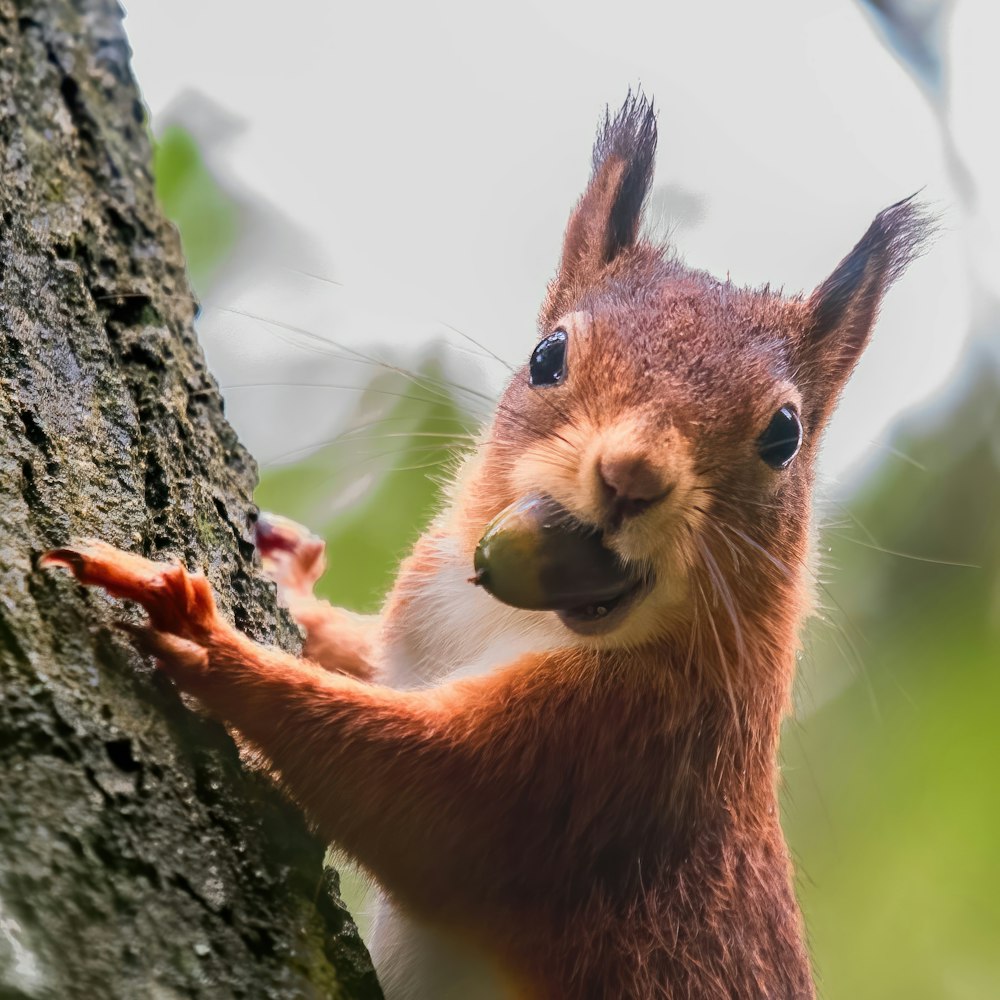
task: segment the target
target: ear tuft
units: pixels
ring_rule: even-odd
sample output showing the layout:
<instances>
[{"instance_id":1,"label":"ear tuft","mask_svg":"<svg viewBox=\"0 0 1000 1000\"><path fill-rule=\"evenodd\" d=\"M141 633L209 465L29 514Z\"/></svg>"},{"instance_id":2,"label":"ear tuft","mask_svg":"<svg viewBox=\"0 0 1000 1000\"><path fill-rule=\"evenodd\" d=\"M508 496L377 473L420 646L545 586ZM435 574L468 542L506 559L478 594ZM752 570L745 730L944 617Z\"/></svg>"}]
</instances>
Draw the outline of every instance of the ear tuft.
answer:
<instances>
[{"instance_id":1,"label":"ear tuft","mask_svg":"<svg viewBox=\"0 0 1000 1000\"><path fill-rule=\"evenodd\" d=\"M598 132L593 151L593 180L597 181L608 164L619 160L624 166L616 196L608 218L607 241L604 249L606 261L610 261L623 249L636 241L644 203L649 191L653 175L657 142L656 112L653 104L640 89L635 95L630 90L622 106L612 119L610 108L606 109L604 121Z\"/></svg>"},{"instance_id":2,"label":"ear tuft","mask_svg":"<svg viewBox=\"0 0 1000 1000\"><path fill-rule=\"evenodd\" d=\"M623 105L613 118L608 108L598 133L593 152L593 173L585 191L571 214L564 237L560 267L549 289L541 315L541 326L546 326L561 312L566 310L582 292L600 281L605 268L637 241L644 203L652 180L657 139L656 117L652 102L640 91L634 94L630 90Z\"/></svg>"},{"instance_id":3,"label":"ear tuft","mask_svg":"<svg viewBox=\"0 0 1000 1000\"><path fill-rule=\"evenodd\" d=\"M836 329L850 312L859 313L873 321L883 295L912 262L925 251L936 232L936 222L925 206L915 200L915 194L879 212L859 242L811 297L813 337L822 337Z\"/></svg>"},{"instance_id":4,"label":"ear tuft","mask_svg":"<svg viewBox=\"0 0 1000 1000\"><path fill-rule=\"evenodd\" d=\"M915 194L887 208L878 214L862 238L825 281L814 291L807 304L809 316L806 333L806 348L812 362L821 370L826 381L839 386L847 377L865 347L885 292L913 260L925 251L936 232L936 222L925 206L915 201Z\"/></svg>"}]
</instances>

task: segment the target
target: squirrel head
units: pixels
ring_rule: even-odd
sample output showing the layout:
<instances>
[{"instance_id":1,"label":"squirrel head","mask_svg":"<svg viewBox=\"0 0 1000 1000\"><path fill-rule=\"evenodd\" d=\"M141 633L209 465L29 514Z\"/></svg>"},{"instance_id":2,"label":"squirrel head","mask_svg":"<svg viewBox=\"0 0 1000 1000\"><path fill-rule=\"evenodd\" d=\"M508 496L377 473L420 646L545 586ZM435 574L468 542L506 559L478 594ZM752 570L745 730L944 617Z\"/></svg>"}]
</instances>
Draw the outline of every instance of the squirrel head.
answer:
<instances>
[{"instance_id":1,"label":"squirrel head","mask_svg":"<svg viewBox=\"0 0 1000 1000\"><path fill-rule=\"evenodd\" d=\"M744 289L683 266L671 249L641 236L642 211L652 180L657 135L654 108L642 95L630 95L617 115L606 115L594 148L592 179L568 220L560 265L540 313L540 341L505 389L489 434L467 520L470 537L506 505L531 492L549 495L579 520L602 531L606 543L649 582L628 606L598 622L565 621L571 629L605 645L644 643L697 616L698 600L729 607L729 641L754 609L773 617L765 595L777 588L794 606L787 622L796 629L803 607L803 565L807 556L813 472L819 439L839 394L866 344L885 290L921 249L930 225L919 207L910 199L881 211L857 245L810 296L787 297L769 288Z\"/></svg>"}]
</instances>

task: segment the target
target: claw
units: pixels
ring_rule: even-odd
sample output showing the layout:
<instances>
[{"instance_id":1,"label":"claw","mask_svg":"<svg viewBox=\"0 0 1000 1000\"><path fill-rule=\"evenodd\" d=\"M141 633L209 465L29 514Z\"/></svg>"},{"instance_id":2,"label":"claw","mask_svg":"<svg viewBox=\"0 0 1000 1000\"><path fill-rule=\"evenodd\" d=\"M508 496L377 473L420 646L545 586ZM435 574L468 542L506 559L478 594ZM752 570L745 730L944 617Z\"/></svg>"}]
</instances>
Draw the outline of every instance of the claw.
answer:
<instances>
[{"instance_id":1,"label":"claw","mask_svg":"<svg viewBox=\"0 0 1000 1000\"><path fill-rule=\"evenodd\" d=\"M204 647L175 635L159 632L147 625L138 625L120 621L116 627L126 634L132 644L141 654L154 658L161 667L166 667L168 674L176 673L178 667L187 673L206 670L209 662L208 654Z\"/></svg>"},{"instance_id":2,"label":"claw","mask_svg":"<svg viewBox=\"0 0 1000 1000\"><path fill-rule=\"evenodd\" d=\"M139 594L146 588L155 584L169 567L123 551L101 541L88 539L71 546L48 551L39 558L39 567L61 567L69 570L78 581L86 585L100 586L113 596L126 599L139 600Z\"/></svg>"},{"instance_id":3,"label":"claw","mask_svg":"<svg viewBox=\"0 0 1000 1000\"><path fill-rule=\"evenodd\" d=\"M293 552L308 534L307 530L294 522L281 516L261 511L254 526L255 544L263 559L277 552Z\"/></svg>"},{"instance_id":4,"label":"claw","mask_svg":"<svg viewBox=\"0 0 1000 1000\"><path fill-rule=\"evenodd\" d=\"M317 544L322 545L322 540L307 528L288 518L267 512L260 512L254 527L256 545L263 558L277 552L295 553L304 550L312 550Z\"/></svg>"},{"instance_id":5,"label":"claw","mask_svg":"<svg viewBox=\"0 0 1000 1000\"><path fill-rule=\"evenodd\" d=\"M46 552L39 559L40 567L61 567L70 571L78 581L89 586L99 586L114 597L135 601L145 608L155 629L175 635L194 638L211 630L216 621L214 598L206 579L199 574L190 575L180 563L158 563L118 549L101 541L87 540L76 544Z\"/></svg>"},{"instance_id":6,"label":"claw","mask_svg":"<svg viewBox=\"0 0 1000 1000\"><path fill-rule=\"evenodd\" d=\"M56 566L69 569L72 574L79 579L84 570L85 565L82 554L71 548L62 548L47 551L38 559L38 565L43 568L47 568Z\"/></svg>"},{"instance_id":7,"label":"claw","mask_svg":"<svg viewBox=\"0 0 1000 1000\"><path fill-rule=\"evenodd\" d=\"M256 544L265 574L278 585L281 596L286 603L311 596L313 586L325 570L324 541L306 528L287 518L269 513L260 513L255 526Z\"/></svg>"}]
</instances>

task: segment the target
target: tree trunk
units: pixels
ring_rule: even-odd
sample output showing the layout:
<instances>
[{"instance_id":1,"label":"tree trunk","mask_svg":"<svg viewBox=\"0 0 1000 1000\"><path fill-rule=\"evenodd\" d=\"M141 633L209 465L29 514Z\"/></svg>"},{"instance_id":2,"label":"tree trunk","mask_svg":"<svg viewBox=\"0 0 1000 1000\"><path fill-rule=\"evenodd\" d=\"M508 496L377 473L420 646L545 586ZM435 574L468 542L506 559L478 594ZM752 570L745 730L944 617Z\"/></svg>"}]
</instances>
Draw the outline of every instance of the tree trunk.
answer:
<instances>
[{"instance_id":1,"label":"tree trunk","mask_svg":"<svg viewBox=\"0 0 1000 1000\"><path fill-rule=\"evenodd\" d=\"M322 872L323 848L263 776L245 771L225 729L195 713L135 654L113 625L133 612L74 585L67 576L33 568L39 552L75 537L95 536L156 558L177 556L208 574L225 612L252 637L294 649L299 636L252 565L250 526L256 469L223 417L222 403L192 332L195 313L175 233L154 204L146 116L130 73L119 8L110 0L0 0L0 332L0 783L0 998L373 997L380 995L367 954L336 892L336 877Z\"/></svg>"}]
</instances>

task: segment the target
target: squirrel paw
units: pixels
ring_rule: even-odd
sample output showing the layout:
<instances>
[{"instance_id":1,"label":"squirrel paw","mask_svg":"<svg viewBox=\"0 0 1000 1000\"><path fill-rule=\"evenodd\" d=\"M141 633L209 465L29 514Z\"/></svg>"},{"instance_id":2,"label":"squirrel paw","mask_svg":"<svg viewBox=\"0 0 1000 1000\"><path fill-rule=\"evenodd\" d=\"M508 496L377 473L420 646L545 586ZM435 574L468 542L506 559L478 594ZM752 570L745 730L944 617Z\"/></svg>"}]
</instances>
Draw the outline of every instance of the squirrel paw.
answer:
<instances>
[{"instance_id":1,"label":"squirrel paw","mask_svg":"<svg viewBox=\"0 0 1000 1000\"><path fill-rule=\"evenodd\" d=\"M255 526L255 539L264 574L277 585L279 598L282 604L290 606L313 597L313 586L325 570L325 544L323 540L295 522L278 515L261 512Z\"/></svg>"},{"instance_id":2,"label":"squirrel paw","mask_svg":"<svg viewBox=\"0 0 1000 1000\"><path fill-rule=\"evenodd\" d=\"M224 627L218 617L213 595L207 579L200 574L191 574L179 563L157 563L96 540L87 540L62 548L48 551L38 560L41 567L63 567L84 585L101 587L114 597L135 601L149 614L150 628L124 626L139 648L163 660L179 657L188 660L205 645L214 633Z\"/></svg>"}]
</instances>

